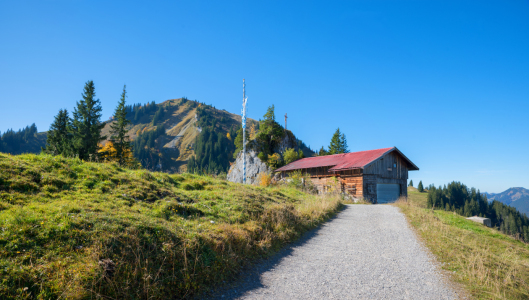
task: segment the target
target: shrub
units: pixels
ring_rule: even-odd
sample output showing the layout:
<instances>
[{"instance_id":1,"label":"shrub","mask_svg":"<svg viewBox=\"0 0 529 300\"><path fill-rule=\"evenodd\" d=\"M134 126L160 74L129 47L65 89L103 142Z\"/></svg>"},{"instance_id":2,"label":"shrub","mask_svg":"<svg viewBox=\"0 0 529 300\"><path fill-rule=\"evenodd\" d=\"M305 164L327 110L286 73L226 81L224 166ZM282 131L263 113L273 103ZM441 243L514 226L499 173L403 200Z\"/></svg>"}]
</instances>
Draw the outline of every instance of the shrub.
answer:
<instances>
[{"instance_id":1,"label":"shrub","mask_svg":"<svg viewBox=\"0 0 529 300\"><path fill-rule=\"evenodd\" d=\"M261 152L258 154L258 158L262 161L266 163L268 159L268 155L264 154L266 153Z\"/></svg>"},{"instance_id":2,"label":"shrub","mask_svg":"<svg viewBox=\"0 0 529 300\"><path fill-rule=\"evenodd\" d=\"M268 187L271 183L272 178L271 174L263 172L262 172L258 174L258 182L260 186L264 187Z\"/></svg>"},{"instance_id":3,"label":"shrub","mask_svg":"<svg viewBox=\"0 0 529 300\"><path fill-rule=\"evenodd\" d=\"M268 157L268 166L269 166L275 169L276 168L280 167L281 163L281 158L279 154L278 153L274 153Z\"/></svg>"},{"instance_id":4,"label":"shrub","mask_svg":"<svg viewBox=\"0 0 529 300\"><path fill-rule=\"evenodd\" d=\"M298 154L293 148L290 148L286 149L283 155L284 159L284 163L287 164L291 163L292 162L297 160L298 158Z\"/></svg>"}]
</instances>

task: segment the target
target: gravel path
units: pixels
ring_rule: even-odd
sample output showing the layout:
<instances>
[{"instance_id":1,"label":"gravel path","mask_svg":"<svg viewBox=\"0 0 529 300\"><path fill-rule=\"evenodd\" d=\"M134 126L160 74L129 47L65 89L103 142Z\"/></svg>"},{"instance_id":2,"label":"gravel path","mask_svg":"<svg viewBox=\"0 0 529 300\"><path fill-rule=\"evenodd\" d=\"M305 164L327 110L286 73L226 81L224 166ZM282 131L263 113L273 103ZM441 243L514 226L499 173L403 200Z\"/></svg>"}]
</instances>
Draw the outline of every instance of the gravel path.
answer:
<instances>
[{"instance_id":1,"label":"gravel path","mask_svg":"<svg viewBox=\"0 0 529 300\"><path fill-rule=\"evenodd\" d=\"M387 205L348 205L342 212L321 227L309 233L295 244L272 257L243 272L238 281L230 287L216 291L207 297L217 299L457 299L458 295L447 283L415 236L402 213L395 207Z\"/></svg>"}]
</instances>

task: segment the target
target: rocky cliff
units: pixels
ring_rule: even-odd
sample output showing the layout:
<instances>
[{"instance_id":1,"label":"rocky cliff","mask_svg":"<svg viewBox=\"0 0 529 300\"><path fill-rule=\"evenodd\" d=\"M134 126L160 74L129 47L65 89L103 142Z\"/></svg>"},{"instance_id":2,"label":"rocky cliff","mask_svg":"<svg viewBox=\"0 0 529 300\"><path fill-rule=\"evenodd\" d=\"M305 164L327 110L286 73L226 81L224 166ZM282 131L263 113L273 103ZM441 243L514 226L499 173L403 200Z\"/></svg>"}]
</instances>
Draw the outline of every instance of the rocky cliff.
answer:
<instances>
[{"instance_id":1,"label":"rocky cliff","mask_svg":"<svg viewBox=\"0 0 529 300\"><path fill-rule=\"evenodd\" d=\"M258 178L258 173L270 173L272 170L262 161L257 157L256 151L247 148L246 157L246 183L251 184L257 184ZM237 156L236 160L231 166L227 177L228 181L239 183L243 183L243 153L244 152L240 151Z\"/></svg>"},{"instance_id":2,"label":"rocky cliff","mask_svg":"<svg viewBox=\"0 0 529 300\"><path fill-rule=\"evenodd\" d=\"M246 173L247 183L252 184L258 184L258 174L262 172L266 173L270 173L274 170L270 168L258 157L258 152L254 149L258 148L255 139L247 143L246 166ZM315 153L303 144L298 145L297 139L290 131L286 131L285 135L279 144L274 149L274 153L279 153L283 158L283 153L289 148L293 148L297 151L302 150L305 156L311 156ZM242 150L237 156L236 161L231 166L227 178L230 182L242 183L243 177L243 167Z\"/></svg>"}]
</instances>

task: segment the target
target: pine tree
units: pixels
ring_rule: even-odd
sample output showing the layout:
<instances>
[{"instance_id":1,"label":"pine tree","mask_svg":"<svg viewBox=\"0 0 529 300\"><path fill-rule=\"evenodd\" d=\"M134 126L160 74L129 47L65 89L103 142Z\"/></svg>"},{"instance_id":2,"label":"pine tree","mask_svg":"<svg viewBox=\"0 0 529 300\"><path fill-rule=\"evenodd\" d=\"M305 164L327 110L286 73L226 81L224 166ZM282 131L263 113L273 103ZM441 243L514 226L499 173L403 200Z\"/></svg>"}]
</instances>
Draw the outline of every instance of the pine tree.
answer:
<instances>
[{"instance_id":1,"label":"pine tree","mask_svg":"<svg viewBox=\"0 0 529 300\"><path fill-rule=\"evenodd\" d=\"M339 127L334 134L330 142L328 154L332 155L333 154L347 153L349 152L346 139L345 134L341 133Z\"/></svg>"},{"instance_id":2,"label":"pine tree","mask_svg":"<svg viewBox=\"0 0 529 300\"><path fill-rule=\"evenodd\" d=\"M347 140L344 133L342 133L340 140L341 149L341 153L348 153L349 151L347 143Z\"/></svg>"},{"instance_id":3,"label":"pine tree","mask_svg":"<svg viewBox=\"0 0 529 300\"><path fill-rule=\"evenodd\" d=\"M418 185L418 190L419 192L423 192L424 190L422 182L422 180L421 180Z\"/></svg>"},{"instance_id":4,"label":"pine tree","mask_svg":"<svg viewBox=\"0 0 529 300\"><path fill-rule=\"evenodd\" d=\"M128 155L131 151L131 144L128 137L126 127L130 122L126 117L127 113L125 104L126 92L126 84L123 88L123 90L120 101L114 113L115 121L110 125L111 129L111 136L110 140L113 144L115 151L115 157L113 157L118 163L121 166L128 164L130 161L130 155Z\"/></svg>"},{"instance_id":5,"label":"pine tree","mask_svg":"<svg viewBox=\"0 0 529 300\"><path fill-rule=\"evenodd\" d=\"M152 125L155 126L161 121L164 115L164 111L163 106L162 108L161 105L155 114L153 118Z\"/></svg>"},{"instance_id":6,"label":"pine tree","mask_svg":"<svg viewBox=\"0 0 529 300\"><path fill-rule=\"evenodd\" d=\"M105 139L105 136L101 136L101 131L105 124L100 121L102 108L99 99L95 100L95 90L93 81L87 81L85 85L81 100L77 103L77 107L74 109L72 125L74 149L80 159L87 160L96 156L99 148L99 143Z\"/></svg>"},{"instance_id":7,"label":"pine tree","mask_svg":"<svg viewBox=\"0 0 529 300\"><path fill-rule=\"evenodd\" d=\"M275 108L273 104L272 106L268 107L267 111L264 116L264 120L260 121L259 127L259 131L256 138L262 147L261 151L265 154L272 154L276 146L276 145L280 143L285 134L283 127L275 121Z\"/></svg>"},{"instance_id":8,"label":"pine tree","mask_svg":"<svg viewBox=\"0 0 529 300\"><path fill-rule=\"evenodd\" d=\"M42 150L46 153L54 155L59 155L68 156L73 155L72 141L71 126L71 121L68 115L68 111L65 109L61 109L55 117L54 122L50 126L50 128L47 134L47 139L45 148Z\"/></svg>"},{"instance_id":9,"label":"pine tree","mask_svg":"<svg viewBox=\"0 0 529 300\"><path fill-rule=\"evenodd\" d=\"M318 153L318 156L324 156L330 154L325 150L326 149L322 146Z\"/></svg>"},{"instance_id":10,"label":"pine tree","mask_svg":"<svg viewBox=\"0 0 529 300\"><path fill-rule=\"evenodd\" d=\"M413 187L413 180L410 180L409 185L407 185Z\"/></svg>"}]
</instances>

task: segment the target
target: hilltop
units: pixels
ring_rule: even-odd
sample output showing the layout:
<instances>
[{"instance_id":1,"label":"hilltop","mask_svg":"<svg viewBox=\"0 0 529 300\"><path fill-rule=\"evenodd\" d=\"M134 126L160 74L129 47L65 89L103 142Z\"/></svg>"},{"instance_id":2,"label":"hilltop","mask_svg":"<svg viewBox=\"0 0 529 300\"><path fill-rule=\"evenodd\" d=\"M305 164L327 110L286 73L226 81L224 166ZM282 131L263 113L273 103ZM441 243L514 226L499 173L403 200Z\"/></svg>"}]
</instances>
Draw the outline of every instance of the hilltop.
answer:
<instances>
[{"instance_id":1,"label":"hilltop","mask_svg":"<svg viewBox=\"0 0 529 300\"><path fill-rule=\"evenodd\" d=\"M495 200L505 204L516 208L521 212L527 214L529 217L529 190L522 187L514 187L506 190L506 191L499 193L484 193L489 201Z\"/></svg>"},{"instance_id":2,"label":"hilltop","mask_svg":"<svg viewBox=\"0 0 529 300\"><path fill-rule=\"evenodd\" d=\"M58 156L28 154L15 156L0 153L0 279L0 299L86 299L99 298L126 299L151 299L185 298L230 278L244 265L260 257L266 257L307 230L325 221L340 208L340 198L311 195L289 186L264 187L236 184L217 178L186 173L174 175L158 172L123 169L113 163L84 162L78 159Z\"/></svg>"},{"instance_id":3,"label":"hilltop","mask_svg":"<svg viewBox=\"0 0 529 300\"><path fill-rule=\"evenodd\" d=\"M158 170L172 173L186 171L189 158L195 155L195 145L203 130L204 123L213 122L217 133L227 138L229 132L233 136L241 122L241 116L195 101L180 98L168 100L158 104L152 103L130 105L127 118L132 121L128 128L128 134L135 148L135 157L142 163L143 167L153 170ZM101 133L107 136L107 142L110 135L110 126L113 120L109 120ZM234 148L226 147L227 156L232 155ZM254 119L246 119L249 124L257 124Z\"/></svg>"}]
</instances>

